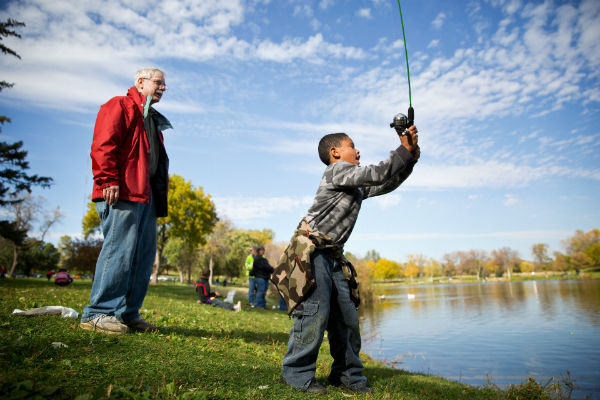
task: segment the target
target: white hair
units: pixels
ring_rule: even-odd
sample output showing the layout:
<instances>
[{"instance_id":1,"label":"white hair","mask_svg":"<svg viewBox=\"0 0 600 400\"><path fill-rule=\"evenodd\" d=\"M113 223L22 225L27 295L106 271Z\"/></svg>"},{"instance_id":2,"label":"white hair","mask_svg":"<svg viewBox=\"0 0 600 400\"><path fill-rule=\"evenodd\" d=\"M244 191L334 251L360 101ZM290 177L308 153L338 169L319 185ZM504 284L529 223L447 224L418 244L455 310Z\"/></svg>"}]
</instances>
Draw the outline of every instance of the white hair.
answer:
<instances>
[{"instance_id":1,"label":"white hair","mask_svg":"<svg viewBox=\"0 0 600 400\"><path fill-rule=\"evenodd\" d=\"M151 79L155 73L161 73L166 79L166 74L161 70L157 68L153 68L147 67L146 68L142 68L137 71L134 78L134 83L137 88L138 86L138 81L140 78L145 79Z\"/></svg>"}]
</instances>

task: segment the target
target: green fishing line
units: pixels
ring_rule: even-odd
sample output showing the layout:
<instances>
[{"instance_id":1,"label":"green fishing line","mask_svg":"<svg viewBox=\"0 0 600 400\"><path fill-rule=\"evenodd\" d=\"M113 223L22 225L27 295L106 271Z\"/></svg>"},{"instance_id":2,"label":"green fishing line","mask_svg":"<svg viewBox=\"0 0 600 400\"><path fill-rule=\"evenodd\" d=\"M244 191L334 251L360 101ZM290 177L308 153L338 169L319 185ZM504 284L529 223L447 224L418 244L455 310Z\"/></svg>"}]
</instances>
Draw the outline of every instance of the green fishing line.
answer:
<instances>
[{"instance_id":1,"label":"green fishing line","mask_svg":"<svg viewBox=\"0 0 600 400\"><path fill-rule=\"evenodd\" d=\"M398 0L398 4L400 15L402 28L403 38L404 43L405 55L407 70L408 83L409 91L409 106L412 107L411 91L410 76L407 48L406 43L405 32L402 15L400 0Z\"/></svg>"}]
</instances>

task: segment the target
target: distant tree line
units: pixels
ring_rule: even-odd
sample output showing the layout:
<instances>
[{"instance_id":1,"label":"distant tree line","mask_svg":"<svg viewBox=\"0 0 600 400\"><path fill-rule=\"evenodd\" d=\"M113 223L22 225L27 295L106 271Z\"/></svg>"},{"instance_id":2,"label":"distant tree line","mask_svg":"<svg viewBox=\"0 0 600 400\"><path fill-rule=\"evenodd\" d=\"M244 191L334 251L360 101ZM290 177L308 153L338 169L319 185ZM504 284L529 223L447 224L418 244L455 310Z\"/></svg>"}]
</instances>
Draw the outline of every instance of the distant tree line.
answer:
<instances>
[{"instance_id":1,"label":"distant tree line","mask_svg":"<svg viewBox=\"0 0 600 400\"><path fill-rule=\"evenodd\" d=\"M365 269L373 280L401 279L418 279L440 277L474 276L479 280L486 279L490 277L511 279L513 273L531 273L546 272L571 273L578 274L582 271L600 270L600 229L594 229L588 232L577 230L573 236L563 240L561 244L565 252L555 252L550 257L547 243L535 243L531 249L533 259L529 261L522 259L517 251L508 247L504 247L490 252L482 250L457 251L445 254L440 261L418 254L410 255L407 261L403 263L381 258L375 250L368 251L364 259L354 258Z\"/></svg>"}]
</instances>

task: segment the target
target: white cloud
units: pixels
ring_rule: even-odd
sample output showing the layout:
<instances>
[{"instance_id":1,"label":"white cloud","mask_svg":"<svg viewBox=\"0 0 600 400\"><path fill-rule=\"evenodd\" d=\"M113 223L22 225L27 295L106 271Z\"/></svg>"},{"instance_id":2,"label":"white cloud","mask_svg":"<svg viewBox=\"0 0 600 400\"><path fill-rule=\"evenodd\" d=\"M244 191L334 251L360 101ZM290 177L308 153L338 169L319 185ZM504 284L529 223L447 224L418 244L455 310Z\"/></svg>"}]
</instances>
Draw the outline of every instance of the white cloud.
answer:
<instances>
[{"instance_id":1,"label":"white cloud","mask_svg":"<svg viewBox=\"0 0 600 400\"><path fill-rule=\"evenodd\" d=\"M295 198L287 196L279 197L247 197L242 196L238 197L213 197L219 215L237 221L244 221L270 217L282 212L285 212L297 209L303 211L312 204L312 197Z\"/></svg>"},{"instance_id":2,"label":"white cloud","mask_svg":"<svg viewBox=\"0 0 600 400\"><path fill-rule=\"evenodd\" d=\"M312 17L314 13L312 8L311 6L307 4L302 4L304 5L297 5L294 7L293 16L295 16Z\"/></svg>"},{"instance_id":3,"label":"white cloud","mask_svg":"<svg viewBox=\"0 0 600 400\"><path fill-rule=\"evenodd\" d=\"M570 231L560 230L527 230L525 231L504 231L477 233L441 233L437 232L421 233L401 233L397 234L381 233L363 233L357 232L353 234L353 239L371 240L378 241L396 241L422 239L432 240L437 239L469 239L492 238L506 239L533 240L539 241L544 240L560 240L574 233Z\"/></svg>"},{"instance_id":4,"label":"white cloud","mask_svg":"<svg viewBox=\"0 0 600 400\"><path fill-rule=\"evenodd\" d=\"M514 195L510 194L506 194L503 202L504 206L509 207L513 206L519 203L519 199Z\"/></svg>"},{"instance_id":5,"label":"white cloud","mask_svg":"<svg viewBox=\"0 0 600 400\"><path fill-rule=\"evenodd\" d=\"M392 208L397 206L401 203L402 199L402 195L400 194L390 193L383 196L378 196L373 198L374 202L382 209L387 209Z\"/></svg>"},{"instance_id":6,"label":"white cloud","mask_svg":"<svg viewBox=\"0 0 600 400\"><path fill-rule=\"evenodd\" d=\"M408 187L436 189L445 188L478 188L523 187L535 181L552 177L576 177L600 181L600 170L591 170L554 166L540 166L536 167L492 160L493 161L475 161L467 165L448 165L438 164L434 165L426 164L420 165L416 168L411 177L404 185Z\"/></svg>"},{"instance_id":7,"label":"white cloud","mask_svg":"<svg viewBox=\"0 0 600 400\"><path fill-rule=\"evenodd\" d=\"M441 29L446 18L446 14L442 12L440 12L435 18L432 22L431 24L434 29Z\"/></svg>"},{"instance_id":8,"label":"white cloud","mask_svg":"<svg viewBox=\"0 0 600 400\"><path fill-rule=\"evenodd\" d=\"M334 0L321 0L319 3L319 7L324 10L330 7L334 4Z\"/></svg>"},{"instance_id":9,"label":"white cloud","mask_svg":"<svg viewBox=\"0 0 600 400\"><path fill-rule=\"evenodd\" d=\"M236 37L231 29L243 23L246 11L241 1L221 2L217 1L193 2L178 0L167 2L122 3L115 0L104 2L81 2L74 0L59 2L32 0L26 3L12 2L0 15L26 21L27 26L20 31L22 39L7 38L5 45L17 49L22 58L0 57L3 79L18 83L12 90L7 92L5 98L52 108L57 107L72 110L84 110L90 106L100 104L132 83L132 73L141 65L159 65L156 60L181 59L200 61L219 59L258 60L281 63L289 63L300 60L318 64L335 59L363 59L367 55L361 48L327 42L321 33L305 38L287 38L275 43L267 38L250 42ZM311 23L315 30L320 23L314 19ZM310 10L304 7L301 12L310 14Z\"/></svg>"},{"instance_id":10,"label":"white cloud","mask_svg":"<svg viewBox=\"0 0 600 400\"><path fill-rule=\"evenodd\" d=\"M439 40L435 39L433 40L431 40L429 44L427 46L428 50L430 48L437 48L439 45Z\"/></svg>"},{"instance_id":11,"label":"white cloud","mask_svg":"<svg viewBox=\"0 0 600 400\"><path fill-rule=\"evenodd\" d=\"M371 13L371 9L369 8L362 8L357 11L356 15L362 18L370 19L372 18Z\"/></svg>"}]
</instances>

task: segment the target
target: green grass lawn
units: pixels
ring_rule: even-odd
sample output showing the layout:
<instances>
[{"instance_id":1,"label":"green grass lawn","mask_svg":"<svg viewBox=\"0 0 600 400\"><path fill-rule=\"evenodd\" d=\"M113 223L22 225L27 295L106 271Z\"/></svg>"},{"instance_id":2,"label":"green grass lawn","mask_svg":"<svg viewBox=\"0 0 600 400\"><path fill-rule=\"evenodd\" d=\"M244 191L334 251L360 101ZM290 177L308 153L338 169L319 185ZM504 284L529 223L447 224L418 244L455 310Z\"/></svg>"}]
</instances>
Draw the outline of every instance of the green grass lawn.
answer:
<instances>
[{"instance_id":1,"label":"green grass lawn","mask_svg":"<svg viewBox=\"0 0 600 400\"><path fill-rule=\"evenodd\" d=\"M327 395L315 396L297 391L279 382L281 361L287 347L288 333L292 323L285 312L268 309L260 311L246 307L239 313L198 304L192 286L165 282L150 288L141 312L142 316L159 328L159 333L141 334L108 335L79 329L77 320L55 316L25 317L10 314L16 308L24 310L43 306L58 305L72 308L81 313L88 299L92 282L78 280L68 287L58 287L44 279L0 279L0 397L4 399L29 398L65 398L94 399L99 398L138 399L147 398L192 399L302 399L313 397L332 399L360 398L393 399L544 399L548 388L539 388L538 393L525 396L528 384L518 386L518 397L492 388L477 389L440 378L390 369L364 355L365 371L374 395L352 396L337 388L329 387ZM317 379L324 384L332 361L326 340L318 360ZM238 287L240 295L235 298L244 302L243 289Z\"/></svg>"}]
</instances>

